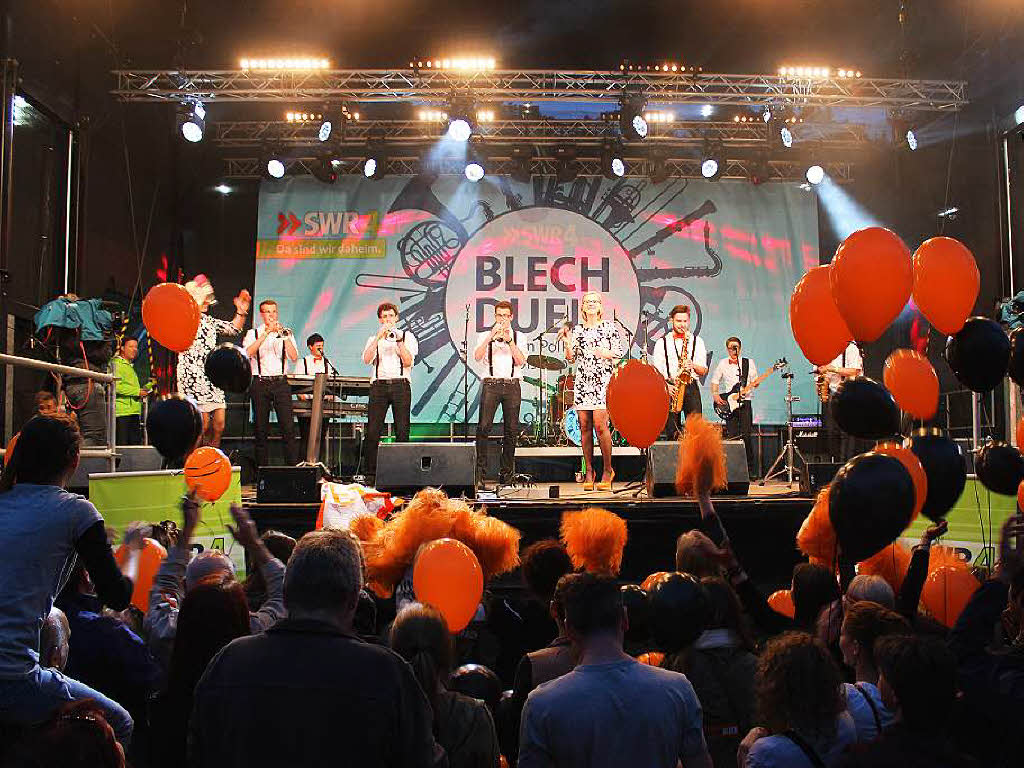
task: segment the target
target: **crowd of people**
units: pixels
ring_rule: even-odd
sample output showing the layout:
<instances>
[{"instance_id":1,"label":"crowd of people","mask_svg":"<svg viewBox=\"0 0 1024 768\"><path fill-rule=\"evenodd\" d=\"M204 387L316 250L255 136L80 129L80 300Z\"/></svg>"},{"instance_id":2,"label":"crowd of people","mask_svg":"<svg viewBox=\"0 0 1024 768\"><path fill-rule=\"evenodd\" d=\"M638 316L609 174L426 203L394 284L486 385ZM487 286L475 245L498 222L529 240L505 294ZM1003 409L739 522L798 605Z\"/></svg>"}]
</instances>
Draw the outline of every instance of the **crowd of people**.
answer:
<instances>
[{"instance_id":1,"label":"crowd of people","mask_svg":"<svg viewBox=\"0 0 1024 768\"><path fill-rule=\"evenodd\" d=\"M576 569L562 541L535 541L521 551L522 591L488 590L471 625L454 637L438 608L414 602L401 608L368 590L362 541L350 532L324 528L294 541L279 532L259 532L243 508L232 508L234 538L245 549L251 573L241 582L229 557L213 550L190 556L201 509L195 497L183 499L181 528L155 531L169 546L141 618L129 606L133 584L117 564L103 519L89 501L62 489L77 464L81 438L74 418L59 413L36 416L25 425L0 479L0 763L14 766L182 766L321 765L484 766L779 766L1015 766L1024 758L1024 740L1017 725L1024 711L1024 517L1012 516L1003 528L998 562L950 630L919 612L922 566L941 525L925 533L897 592L883 579L807 563L796 566L792 581L793 617L776 613L738 560L708 495L700 494L701 526L680 536L673 572L657 577L665 589L623 583L610 573Z\"/></svg>"}]
</instances>

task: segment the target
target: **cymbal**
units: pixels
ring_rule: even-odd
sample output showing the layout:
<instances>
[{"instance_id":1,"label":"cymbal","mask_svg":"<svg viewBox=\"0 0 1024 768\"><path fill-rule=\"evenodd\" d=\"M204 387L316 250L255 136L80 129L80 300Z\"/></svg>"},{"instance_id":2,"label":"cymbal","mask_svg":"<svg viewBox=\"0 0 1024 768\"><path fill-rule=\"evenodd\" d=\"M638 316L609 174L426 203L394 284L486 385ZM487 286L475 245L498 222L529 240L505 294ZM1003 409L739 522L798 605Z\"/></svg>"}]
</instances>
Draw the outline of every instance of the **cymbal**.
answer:
<instances>
[{"instance_id":1,"label":"cymbal","mask_svg":"<svg viewBox=\"0 0 1024 768\"><path fill-rule=\"evenodd\" d=\"M527 376L523 375L523 381L526 383L538 388L540 388L542 383L539 378ZM549 391L553 392L557 390L556 384L552 383L544 383L544 387Z\"/></svg>"},{"instance_id":2,"label":"cymbal","mask_svg":"<svg viewBox=\"0 0 1024 768\"><path fill-rule=\"evenodd\" d=\"M526 361L528 366L548 370L556 371L564 369L566 366L564 362L555 357L536 354L528 356Z\"/></svg>"}]
</instances>

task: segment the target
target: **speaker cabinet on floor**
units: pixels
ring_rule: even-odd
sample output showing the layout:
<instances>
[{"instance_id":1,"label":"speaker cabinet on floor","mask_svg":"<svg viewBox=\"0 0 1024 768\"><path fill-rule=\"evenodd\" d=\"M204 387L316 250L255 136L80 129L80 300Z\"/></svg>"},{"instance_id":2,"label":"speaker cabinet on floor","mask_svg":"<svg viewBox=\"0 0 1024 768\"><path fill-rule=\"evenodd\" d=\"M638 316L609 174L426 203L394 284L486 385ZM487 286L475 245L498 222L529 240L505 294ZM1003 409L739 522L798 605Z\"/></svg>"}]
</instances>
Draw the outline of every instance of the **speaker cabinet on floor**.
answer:
<instances>
[{"instance_id":1,"label":"speaker cabinet on floor","mask_svg":"<svg viewBox=\"0 0 1024 768\"><path fill-rule=\"evenodd\" d=\"M845 464L837 462L808 462L800 477L800 488L802 492L815 494L823 487L831 482L837 473Z\"/></svg>"},{"instance_id":2,"label":"speaker cabinet on floor","mask_svg":"<svg viewBox=\"0 0 1024 768\"><path fill-rule=\"evenodd\" d=\"M413 493L427 486L442 488L449 496L474 495L476 449L474 443L382 443L379 447L377 464L376 487L380 490L406 494Z\"/></svg>"},{"instance_id":3,"label":"speaker cabinet on floor","mask_svg":"<svg viewBox=\"0 0 1024 768\"><path fill-rule=\"evenodd\" d=\"M648 450L647 486L648 496L652 498L672 496L676 495L675 482L679 443L675 441L655 442ZM725 453L728 485L724 493L731 495L747 495L750 483L743 440L724 440L723 445Z\"/></svg>"},{"instance_id":4,"label":"speaker cabinet on floor","mask_svg":"<svg viewBox=\"0 0 1024 768\"><path fill-rule=\"evenodd\" d=\"M320 503L321 496L319 483L322 475L322 469L318 466L260 466L257 473L257 503Z\"/></svg>"}]
</instances>

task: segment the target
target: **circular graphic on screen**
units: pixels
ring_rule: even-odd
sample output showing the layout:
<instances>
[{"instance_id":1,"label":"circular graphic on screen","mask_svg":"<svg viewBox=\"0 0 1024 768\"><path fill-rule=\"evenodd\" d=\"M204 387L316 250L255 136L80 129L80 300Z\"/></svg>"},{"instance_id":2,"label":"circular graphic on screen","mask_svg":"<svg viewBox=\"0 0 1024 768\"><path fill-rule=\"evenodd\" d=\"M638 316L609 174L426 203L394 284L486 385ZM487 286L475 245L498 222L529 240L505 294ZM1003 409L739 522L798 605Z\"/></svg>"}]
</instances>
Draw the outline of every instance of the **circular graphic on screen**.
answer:
<instances>
[{"instance_id":1,"label":"circular graphic on screen","mask_svg":"<svg viewBox=\"0 0 1024 768\"><path fill-rule=\"evenodd\" d=\"M469 322L469 366L480 378L488 373L487 359L477 362L473 355L479 333L490 330L494 322L494 305L503 299L511 302L514 309L513 324L520 348L527 354L542 354L563 360L561 345L554 342L562 323L578 324L582 296L591 290L602 294L605 320L619 320L624 346L626 341L624 328L634 334L638 326L641 306L640 286L632 260L614 236L593 220L574 212L551 208L530 208L502 214L475 231L451 264L445 291L445 317L451 338L459 352L466 333L467 310ZM536 375L536 371L527 367L526 373Z\"/></svg>"}]
</instances>

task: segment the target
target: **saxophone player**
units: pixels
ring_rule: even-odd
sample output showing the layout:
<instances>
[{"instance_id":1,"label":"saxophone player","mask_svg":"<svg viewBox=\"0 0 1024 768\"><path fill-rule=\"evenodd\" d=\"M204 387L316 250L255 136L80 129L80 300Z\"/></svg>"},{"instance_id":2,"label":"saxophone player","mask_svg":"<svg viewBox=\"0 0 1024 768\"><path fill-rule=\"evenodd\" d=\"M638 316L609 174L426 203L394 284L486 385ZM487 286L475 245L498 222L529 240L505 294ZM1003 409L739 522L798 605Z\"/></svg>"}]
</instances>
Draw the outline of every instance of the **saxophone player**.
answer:
<instances>
[{"instance_id":1,"label":"saxophone player","mask_svg":"<svg viewBox=\"0 0 1024 768\"><path fill-rule=\"evenodd\" d=\"M666 439L676 439L682 432L686 416L692 413L701 413L702 405L698 379L708 373L706 346L701 337L690 330L691 308L687 305L676 305L670 312L671 331L656 341L650 360L666 380L672 404L665 428ZM679 397L679 386L684 386L682 397Z\"/></svg>"},{"instance_id":2,"label":"saxophone player","mask_svg":"<svg viewBox=\"0 0 1024 768\"><path fill-rule=\"evenodd\" d=\"M839 385L845 379L863 375L863 359L857 344L851 341L839 356L826 365L816 367L818 396L822 401L822 414L823 430L826 436L828 453L837 461L845 461L856 452L855 438L843 434L832 417L831 408L828 404Z\"/></svg>"}]
</instances>

